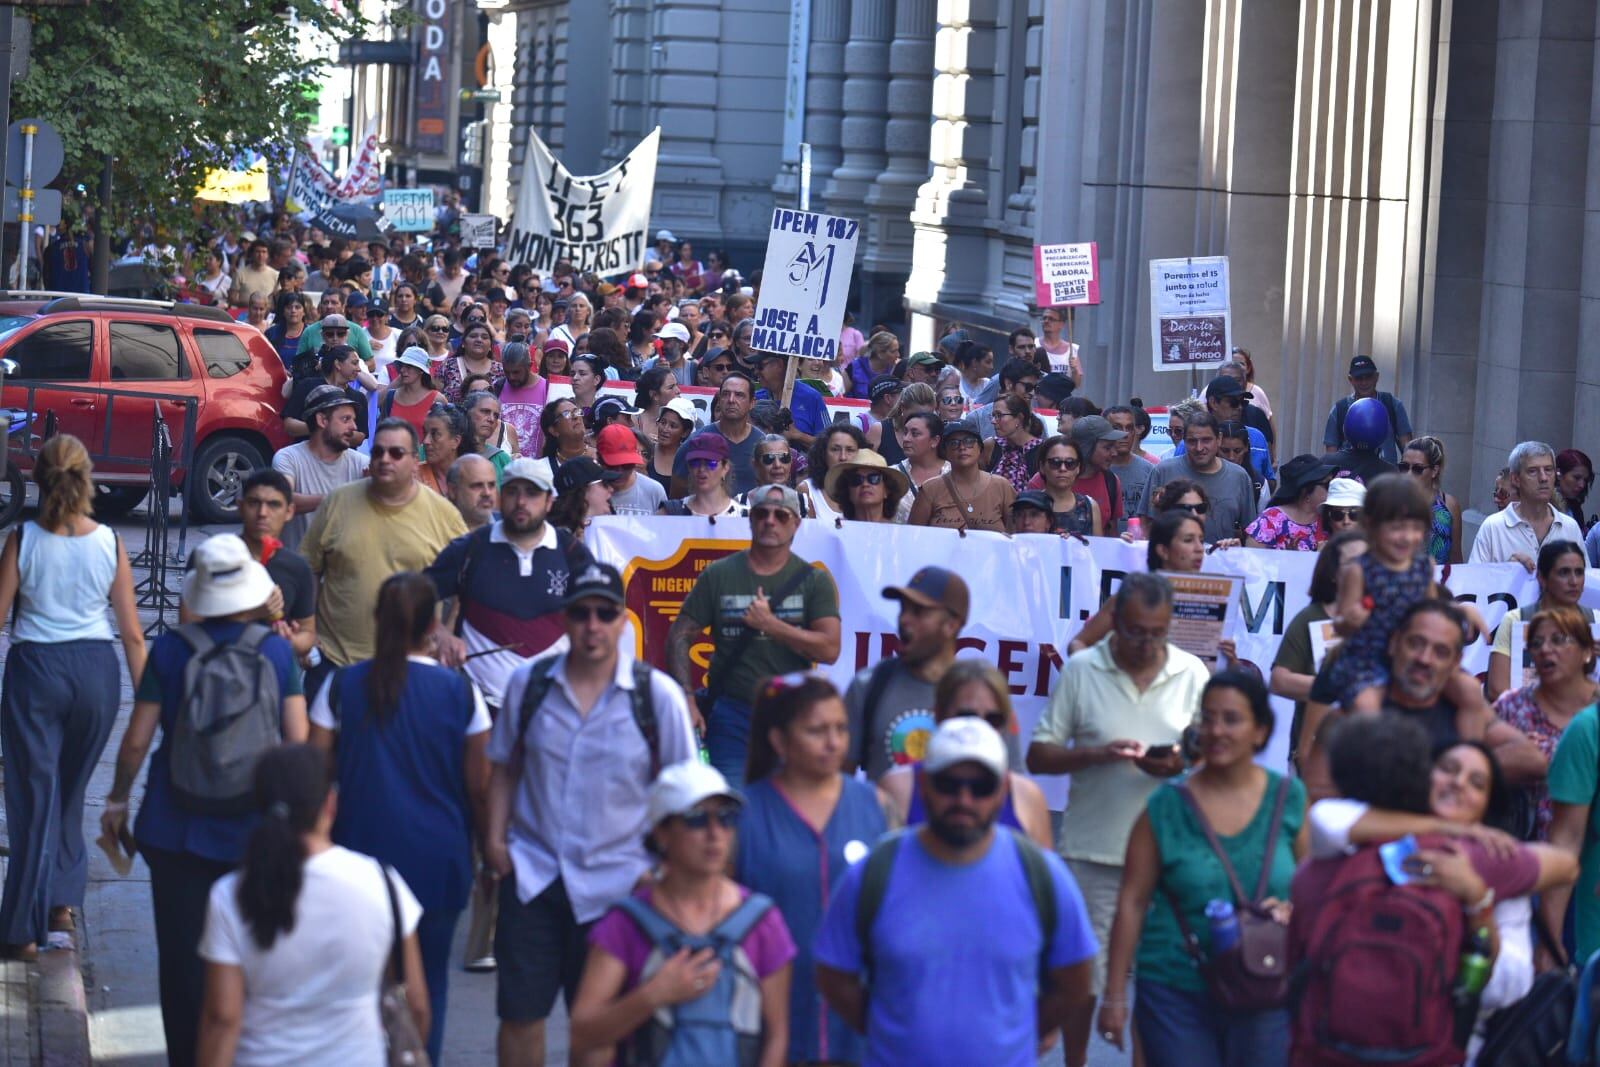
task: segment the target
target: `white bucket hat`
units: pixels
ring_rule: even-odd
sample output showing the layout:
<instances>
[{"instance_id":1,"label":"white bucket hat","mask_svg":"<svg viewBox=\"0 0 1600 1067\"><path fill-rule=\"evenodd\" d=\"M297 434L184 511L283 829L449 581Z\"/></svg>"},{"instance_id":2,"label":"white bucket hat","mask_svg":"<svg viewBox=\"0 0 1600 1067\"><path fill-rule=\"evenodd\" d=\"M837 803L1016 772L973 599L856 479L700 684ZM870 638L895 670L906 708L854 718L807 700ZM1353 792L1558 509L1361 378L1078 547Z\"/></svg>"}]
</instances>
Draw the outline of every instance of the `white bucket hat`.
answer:
<instances>
[{"instance_id":1,"label":"white bucket hat","mask_svg":"<svg viewBox=\"0 0 1600 1067\"><path fill-rule=\"evenodd\" d=\"M274 584L265 567L252 558L244 541L236 534L223 534L209 538L194 550L192 569L184 585L183 600L190 612L201 618L218 618L257 609L265 604L273 592Z\"/></svg>"}]
</instances>

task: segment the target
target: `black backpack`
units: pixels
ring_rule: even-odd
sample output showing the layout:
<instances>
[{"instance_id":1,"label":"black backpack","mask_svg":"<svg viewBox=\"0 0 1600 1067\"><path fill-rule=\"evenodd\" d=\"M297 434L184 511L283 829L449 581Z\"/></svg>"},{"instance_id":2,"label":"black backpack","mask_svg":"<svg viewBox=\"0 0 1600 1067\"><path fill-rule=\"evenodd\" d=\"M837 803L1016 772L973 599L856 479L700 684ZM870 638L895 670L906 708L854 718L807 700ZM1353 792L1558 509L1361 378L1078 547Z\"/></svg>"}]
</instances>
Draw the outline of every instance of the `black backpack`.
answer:
<instances>
[{"instance_id":1,"label":"black backpack","mask_svg":"<svg viewBox=\"0 0 1600 1067\"><path fill-rule=\"evenodd\" d=\"M653 781L661 768L659 726L653 704L651 685L653 670L644 660L635 660L632 666L634 686L630 693L630 706L634 720L649 749L651 764L650 775ZM544 700L553 684L553 666L559 657L552 656L535 663L532 667L519 704L516 746L520 754L531 719Z\"/></svg>"}]
</instances>

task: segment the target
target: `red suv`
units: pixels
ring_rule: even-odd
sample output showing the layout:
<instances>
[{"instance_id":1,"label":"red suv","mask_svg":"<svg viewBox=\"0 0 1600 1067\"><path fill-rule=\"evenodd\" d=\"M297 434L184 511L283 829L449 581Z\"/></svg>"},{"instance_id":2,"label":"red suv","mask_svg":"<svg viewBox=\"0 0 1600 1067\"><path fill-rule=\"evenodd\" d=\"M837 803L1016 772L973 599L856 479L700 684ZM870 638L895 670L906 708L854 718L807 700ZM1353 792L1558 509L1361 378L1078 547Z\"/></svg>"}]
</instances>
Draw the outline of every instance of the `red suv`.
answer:
<instances>
[{"instance_id":1,"label":"red suv","mask_svg":"<svg viewBox=\"0 0 1600 1067\"><path fill-rule=\"evenodd\" d=\"M236 522L238 485L249 471L267 465L273 452L288 443L280 424L285 369L265 335L214 307L82 295L42 299L36 294L4 294L0 296L0 360L7 360L0 406L30 411L34 438L43 432L48 413L54 412L58 429L81 438L94 458L98 516L109 518L132 509L147 493L154 407L160 403L173 442L174 486L181 487L184 427L189 400L195 405L194 471L188 505L195 520L206 524ZM12 467L25 472L31 468L31 449L12 448Z\"/></svg>"}]
</instances>

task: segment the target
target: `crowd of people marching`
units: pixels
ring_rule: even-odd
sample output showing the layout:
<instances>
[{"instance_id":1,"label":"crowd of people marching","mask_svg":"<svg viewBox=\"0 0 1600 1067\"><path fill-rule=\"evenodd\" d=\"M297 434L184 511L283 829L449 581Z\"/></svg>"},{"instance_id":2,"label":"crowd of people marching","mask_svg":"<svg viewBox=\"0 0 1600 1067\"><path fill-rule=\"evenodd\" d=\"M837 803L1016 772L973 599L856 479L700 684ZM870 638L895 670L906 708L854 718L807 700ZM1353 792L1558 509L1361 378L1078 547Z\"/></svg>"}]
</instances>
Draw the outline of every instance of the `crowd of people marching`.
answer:
<instances>
[{"instance_id":1,"label":"crowd of people marching","mask_svg":"<svg viewBox=\"0 0 1600 1067\"><path fill-rule=\"evenodd\" d=\"M1600 725L1586 568L1600 563L1600 528L1583 508L1595 468L1584 453L1530 441L1514 448L1469 553L1439 438L1419 434L1367 355L1349 362L1350 393L1329 411L1320 452L1280 456L1280 430L1248 352L1237 349L1199 394L1166 408L1170 455L1150 454L1152 422L1140 400L1107 405L1058 308L1007 336L1003 355L957 324L929 351L907 353L892 330L846 325L836 363L789 360L750 348L759 281L663 229L641 270L614 282L558 265L547 276L484 251L333 240L279 216L206 242L197 293L260 326L289 371L281 417L294 442L240 484L240 531L209 536L188 561L180 626L147 645L140 632L127 549L93 514L92 468L82 443L61 434L38 453L38 515L11 531L0 556L0 616L11 619L0 715L9 842L0 941L23 959L76 933L88 867L83 818L89 777L120 714L116 637L135 688L100 826L108 855L149 866L167 1056L184 1065L441 1062L452 968L495 972L501 1065L543 1063L546 1020L565 1003L573 1062L663 1064L1030 1063L1055 1044L1079 1067L1095 1032L1149 1066L1508 1063L1542 1004L1529 990L1600 949ZM840 590L793 547L802 524L904 523L1020 536L1123 537L1148 555L1076 637L1032 736L1022 737L1004 676L956 652L975 594L955 571L926 565L881 591L898 613L898 648L839 689L816 670L841 656ZM1291 620L1266 677L1224 640L1210 663L1174 645L1172 573L1194 572L1242 547L1316 553L1308 606ZM750 543L698 573L655 664L634 657L621 574L584 545L590 521L603 514L746 518ZM1452 598L1438 568L1465 561L1521 565L1540 591L1495 626ZM1070 804L1056 817L1031 775L1071 775ZM1486 678L1462 670L1463 650L1481 635L1493 641ZM1289 731L1289 768L1258 761L1276 729ZM1325 622L1342 640L1324 659L1310 632ZM827 395L866 402L834 422ZM1268 693L1295 702L1292 722L1277 722ZM465 911L466 958L450 956ZM680 391L714 389L708 411Z\"/></svg>"}]
</instances>

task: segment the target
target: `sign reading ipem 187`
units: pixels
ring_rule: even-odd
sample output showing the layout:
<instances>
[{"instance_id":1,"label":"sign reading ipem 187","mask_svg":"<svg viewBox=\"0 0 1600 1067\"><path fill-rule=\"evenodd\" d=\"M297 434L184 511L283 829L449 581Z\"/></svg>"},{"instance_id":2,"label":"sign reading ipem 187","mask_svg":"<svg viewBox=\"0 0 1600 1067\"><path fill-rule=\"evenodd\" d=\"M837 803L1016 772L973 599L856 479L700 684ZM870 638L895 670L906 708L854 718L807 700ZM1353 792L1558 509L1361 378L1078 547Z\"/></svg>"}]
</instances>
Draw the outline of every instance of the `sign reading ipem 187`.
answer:
<instances>
[{"instance_id":1,"label":"sign reading ipem 187","mask_svg":"<svg viewBox=\"0 0 1600 1067\"><path fill-rule=\"evenodd\" d=\"M754 349L806 358L835 360L855 261L859 223L842 217L781 208L774 210L764 266L760 296L751 343Z\"/></svg>"}]
</instances>

